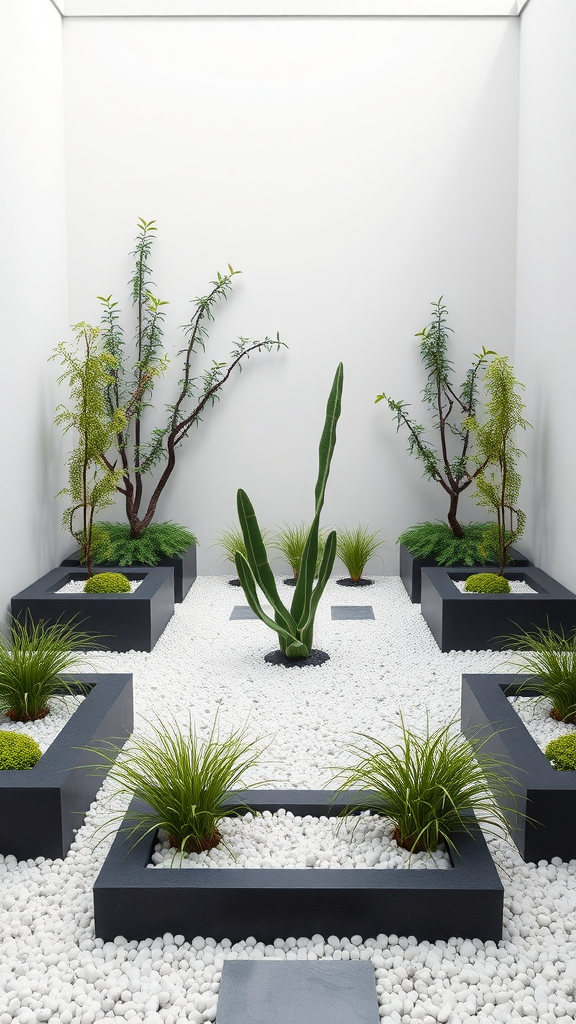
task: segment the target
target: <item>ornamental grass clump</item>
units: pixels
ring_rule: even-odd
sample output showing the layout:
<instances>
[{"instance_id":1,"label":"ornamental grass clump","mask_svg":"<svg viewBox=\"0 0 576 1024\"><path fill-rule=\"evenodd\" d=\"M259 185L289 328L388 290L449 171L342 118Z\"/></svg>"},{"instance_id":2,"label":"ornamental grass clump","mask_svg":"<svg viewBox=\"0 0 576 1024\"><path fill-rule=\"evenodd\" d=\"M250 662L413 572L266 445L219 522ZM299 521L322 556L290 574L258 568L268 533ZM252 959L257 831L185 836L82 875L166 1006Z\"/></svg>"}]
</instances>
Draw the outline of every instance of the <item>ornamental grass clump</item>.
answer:
<instances>
[{"instance_id":1,"label":"ornamental grass clump","mask_svg":"<svg viewBox=\"0 0 576 1024\"><path fill-rule=\"evenodd\" d=\"M371 750L362 745L352 747L351 752L358 758L352 766L339 769L335 780L340 782L339 794L358 787L364 791L356 795L341 814L368 810L389 819L394 824L394 836L399 846L413 852L435 852L440 841L456 851L453 835L459 832L471 834L482 826L490 833L500 834L508 829L505 811L513 810L514 796L509 784L512 780L503 761L489 756L482 749L487 740L471 741L453 731L453 723L421 736L408 729L401 715L401 740L394 748L371 736L360 734L373 746Z\"/></svg>"},{"instance_id":2,"label":"ornamental grass clump","mask_svg":"<svg viewBox=\"0 0 576 1024\"><path fill-rule=\"evenodd\" d=\"M367 526L359 525L351 530L345 527L337 531L337 555L344 565L354 583L360 582L362 574L367 562L376 552L383 542L379 538L380 531L370 532Z\"/></svg>"},{"instance_id":3,"label":"ornamental grass clump","mask_svg":"<svg viewBox=\"0 0 576 1024\"><path fill-rule=\"evenodd\" d=\"M576 733L570 733L558 737L548 743L545 749L545 755L551 763L554 768L559 771L576 771Z\"/></svg>"},{"instance_id":4,"label":"ornamental grass clump","mask_svg":"<svg viewBox=\"0 0 576 1024\"><path fill-rule=\"evenodd\" d=\"M62 679L62 673L73 671L78 663L78 651L99 646L92 635L78 630L71 622L48 625L43 621L35 623L27 617L23 623L12 617L6 635L0 633L0 711L13 721L33 721L44 717L50 712L50 702L79 691L78 685Z\"/></svg>"},{"instance_id":5,"label":"ornamental grass clump","mask_svg":"<svg viewBox=\"0 0 576 1024\"><path fill-rule=\"evenodd\" d=\"M0 733L0 770L31 770L41 757L41 750L37 742L30 736L2 729Z\"/></svg>"},{"instance_id":6,"label":"ornamental grass clump","mask_svg":"<svg viewBox=\"0 0 576 1024\"><path fill-rule=\"evenodd\" d=\"M190 720L184 731L175 723L151 726L151 735L136 739L118 755L117 748L112 742L90 750L102 759L94 768L109 776L118 787L118 793L130 793L147 805L141 809L129 808L124 816L128 824L124 827L130 837L144 829L142 838L162 828L167 834L170 844L182 853L199 852L216 847L222 839L217 827L223 819L250 809L239 797L242 779L247 771L258 764L264 748L259 740L250 740L244 728L221 738L215 721L207 740L200 739Z\"/></svg>"},{"instance_id":7,"label":"ornamental grass clump","mask_svg":"<svg viewBox=\"0 0 576 1024\"><path fill-rule=\"evenodd\" d=\"M563 631L558 633L548 628L539 628L532 631L523 631L519 634L503 637L508 647L518 650L518 655L510 664L529 675L518 691L528 690L532 693L536 692L540 701L548 701L550 705L550 716L556 720L576 724L576 632L567 638Z\"/></svg>"},{"instance_id":8,"label":"ornamental grass clump","mask_svg":"<svg viewBox=\"0 0 576 1024\"><path fill-rule=\"evenodd\" d=\"M274 533L272 539L272 546L278 550L283 556L292 570L294 581L298 579L310 526L302 523L292 525L285 524L283 528ZM318 537L318 550L315 568L315 576L317 578L325 546L325 531L319 530Z\"/></svg>"}]
</instances>

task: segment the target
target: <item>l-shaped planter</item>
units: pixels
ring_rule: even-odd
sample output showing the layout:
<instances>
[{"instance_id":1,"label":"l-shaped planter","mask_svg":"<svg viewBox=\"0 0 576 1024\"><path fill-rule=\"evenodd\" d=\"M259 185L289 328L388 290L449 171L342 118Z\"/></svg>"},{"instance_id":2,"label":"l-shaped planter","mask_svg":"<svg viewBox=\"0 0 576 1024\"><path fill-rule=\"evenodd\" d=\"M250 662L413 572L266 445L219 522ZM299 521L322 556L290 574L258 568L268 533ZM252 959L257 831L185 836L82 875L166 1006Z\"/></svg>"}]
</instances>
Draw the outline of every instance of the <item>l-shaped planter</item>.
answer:
<instances>
[{"instance_id":1,"label":"l-shaped planter","mask_svg":"<svg viewBox=\"0 0 576 1024\"><path fill-rule=\"evenodd\" d=\"M197 577L197 545L191 544L181 556L167 557L163 558L154 568L172 568L174 573L174 603L181 603L191 588ZM117 561L96 566L97 570L111 569L124 573L129 569L149 569L153 567L140 563L135 563L129 567L122 567ZM62 567L80 567L80 551L78 550L61 562Z\"/></svg>"},{"instance_id":2,"label":"l-shaped planter","mask_svg":"<svg viewBox=\"0 0 576 1024\"><path fill-rule=\"evenodd\" d=\"M486 567L461 569L453 568L430 568L422 570L421 611L441 651L468 650L506 649L506 635L520 635L522 631L531 631L540 627L571 633L576 627L576 596L540 569L530 566L523 569L506 569L506 579L526 582L536 592L494 594L460 593L453 581L464 581L469 575L487 571Z\"/></svg>"},{"instance_id":3,"label":"l-shaped planter","mask_svg":"<svg viewBox=\"0 0 576 1024\"><path fill-rule=\"evenodd\" d=\"M451 870L370 869L257 869L235 868L188 869L148 869L158 834L143 835L143 830L128 839L119 831L93 888L96 936L108 941L120 934L130 940L154 937L168 932L181 934L189 939L198 934L237 941L249 933L267 944L277 938L317 933L337 935L395 933L433 941L458 936L498 941L502 934L503 887L483 837L459 833L454 839L459 855L453 854ZM286 809L297 815L336 815L350 799L351 793L332 802L330 791L252 790L245 794L246 801L255 811Z\"/></svg>"},{"instance_id":4,"label":"l-shaped planter","mask_svg":"<svg viewBox=\"0 0 576 1024\"><path fill-rule=\"evenodd\" d=\"M400 544L399 558L400 576L412 603L421 603L421 575L422 569L440 567L434 557L420 558L414 557L404 544ZM510 553L514 568L532 565L531 561L511 546ZM477 570L481 571L489 571L493 568L495 563L490 563ZM459 565L449 567L459 569L466 571L468 567Z\"/></svg>"},{"instance_id":5,"label":"l-shaped planter","mask_svg":"<svg viewBox=\"0 0 576 1024\"><path fill-rule=\"evenodd\" d=\"M463 732L471 739L485 740L483 751L505 761L515 780L513 786L517 813L507 812L512 837L524 859L536 863L557 856L566 861L576 858L576 772L557 771L552 766L517 714L508 697L518 695L522 688L522 696L535 696L537 691L523 688L530 677L512 674L479 675L465 674L462 678L461 719Z\"/></svg>"},{"instance_id":6,"label":"l-shaped planter","mask_svg":"<svg viewBox=\"0 0 576 1024\"><path fill-rule=\"evenodd\" d=\"M40 857L64 858L103 780L103 774L95 775L91 767L95 756L83 748L96 745L101 741L115 742L119 751L133 730L133 695L131 674L80 673L72 677L64 675L63 680L75 680L80 684L76 689L79 694L88 694L32 770L0 770L0 852L24 859Z\"/></svg>"},{"instance_id":7,"label":"l-shaped planter","mask_svg":"<svg viewBox=\"0 0 576 1024\"><path fill-rule=\"evenodd\" d=\"M109 649L120 652L132 650L151 651L174 612L174 595L173 570L169 568L133 568L122 570L130 580L142 580L135 593L104 594L57 593L67 582L87 579L87 570L61 567L53 570L12 598L11 607L12 615L24 621L27 614L35 624L41 620L48 622L68 622L73 619L84 631L94 634L98 643ZM95 573L106 570L96 569Z\"/></svg>"}]
</instances>

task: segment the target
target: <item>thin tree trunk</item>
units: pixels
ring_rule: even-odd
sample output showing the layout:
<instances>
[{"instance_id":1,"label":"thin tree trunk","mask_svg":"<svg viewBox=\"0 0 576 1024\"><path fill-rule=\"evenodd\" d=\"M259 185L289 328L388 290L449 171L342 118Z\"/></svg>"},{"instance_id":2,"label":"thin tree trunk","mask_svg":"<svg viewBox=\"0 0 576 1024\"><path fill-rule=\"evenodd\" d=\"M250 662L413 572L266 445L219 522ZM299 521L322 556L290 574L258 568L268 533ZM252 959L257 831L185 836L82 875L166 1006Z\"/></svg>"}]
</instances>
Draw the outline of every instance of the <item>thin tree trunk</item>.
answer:
<instances>
[{"instance_id":1,"label":"thin tree trunk","mask_svg":"<svg viewBox=\"0 0 576 1024\"><path fill-rule=\"evenodd\" d=\"M448 514L448 522L454 536L461 539L464 535L464 531L457 518L457 512L459 497L459 493L453 492L451 495L450 506Z\"/></svg>"}]
</instances>

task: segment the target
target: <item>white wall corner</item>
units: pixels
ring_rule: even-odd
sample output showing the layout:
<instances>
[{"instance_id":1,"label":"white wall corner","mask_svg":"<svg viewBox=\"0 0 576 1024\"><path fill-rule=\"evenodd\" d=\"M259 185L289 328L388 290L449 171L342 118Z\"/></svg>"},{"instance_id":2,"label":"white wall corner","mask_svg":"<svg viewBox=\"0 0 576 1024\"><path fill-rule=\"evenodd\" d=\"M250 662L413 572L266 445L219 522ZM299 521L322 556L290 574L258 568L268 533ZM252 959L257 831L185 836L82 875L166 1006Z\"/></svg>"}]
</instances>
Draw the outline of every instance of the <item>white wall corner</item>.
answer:
<instances>
[{"instance_id":1,"label":"white wall corner","mask_svg":"<svg viewBox=\"0 0 576 1024\"><path fill-rule=\"evenodd\" d=\"M66 0L48 0L59 12L64 17L66 13L65 6Z\"/></svg>"}]
</instances>

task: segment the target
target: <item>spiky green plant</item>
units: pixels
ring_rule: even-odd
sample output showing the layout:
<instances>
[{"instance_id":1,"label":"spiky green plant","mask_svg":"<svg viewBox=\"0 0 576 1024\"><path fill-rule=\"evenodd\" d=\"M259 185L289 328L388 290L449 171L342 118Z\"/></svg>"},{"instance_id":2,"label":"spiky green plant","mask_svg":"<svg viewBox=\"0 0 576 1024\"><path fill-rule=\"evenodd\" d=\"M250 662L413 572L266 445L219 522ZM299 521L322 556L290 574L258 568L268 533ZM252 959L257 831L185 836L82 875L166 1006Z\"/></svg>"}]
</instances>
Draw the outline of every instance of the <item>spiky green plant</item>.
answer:
<instances>
[{"instance_id":1,"label":"spiky green plant","mask_svg":"<svg viewBox=\"0 0 576 1024\"><path fill-rule=\"evenodd\" d=\"M374 555L383 542L379 538L380 531L370 532L367 526L359 525L351 530L345 527L337 530L337 555L346 567L353 582L359 582L366 564L370 558Z\"/></svg>"},{"instance_id":2,"label":"spiky green plant","mask_svg":"<svg viewBox=\"0 0 576 1024\"><path fill-rule=\"evenodd\" d=\"M221 820L249 809L239 798L239 791L245 789L241 782L247 771L257 765L265 748L259 740L249 740L245 729L236 730L221 739L216 720L207 740L200 739L190 719L187 730L183 730L174 722L151 725L151 735L136 738L118 755L117 747L111 741L89 749L100 758L92 769L106 775L118 786L117 793L130 793L146 805L143 809L131 809L117 817L126 817L125 829L130 837L143 830L142 838L159 829L165 830L172 845L181 852L197 852L217 846L221 839L217 826Z\"/></svg>"},{"instance_id":3,"label":"spiky green plant","mask_svg":"<svg viewBox=\"0 0 576 1024\"><path fill-rule=\"evenodd\" d=\"M495 353L483 347L479 354L475 354L473 363L460 387L452 382L453 365L448 356L448 333L453 330L446 326L447 308L442 304L442 295L437 302L432 302L433 318L430 324L415 336L420 338L420 355L427 374L427 381L422 393L423 400L430 410L433 428L439 432L438 444L427 439L425 426L411 417L408 403L393 399L385 394L378 395L374 401L386 401L396 420L398 432L402 426L408 430L408 451L423 463L425 476L438 483L449 497L448 526L456 538L463 538L463 528L457 519L460 494L469 487L482 470L471 458L471 434L469 420L474 417L478 401L478 380L480 371L486 364L487 359Z\"/></svg>"},{"instance_id":4,"label":"spiky green plant","mask_svg":"<svg viewBox=\"0 0 576 1024\"><path fill-rule=\"evenodd\" d=\"M491 362L484 377L488 399L484 407L485 421L479 425L472 416L466 425L476 434L476 456L480 469L477 476L475 498L478 505L488 508L496 515L497 521L488 525L484 537L484 548L486 553L496 557L502 576L509 557L509 548L523 533L527 516L517 507L521 483L521 478L516 465L523 452L516 446L515 437L518 428L525 430L530 424L521 416L525 406L518 391L525 388L517 379L507 357L496 356Z\"/></svg>"},{"instance_id":5,"label":"spiky green plant","mask_svg":"<svg viewBox=\"0 0 576 1024\"><path fill-rule=\"evenodd\" d=\"M434 558L438 565L446 566L465 565L484 565L489 560L484 552L486 524L475 522L462 524L463 537L456 537L446 522L424 522L413 526L404 531L398 539L399 543L404 544L415 558Z\"/></svg>"},{"instance_id":6,"label":"spiky green plant","mask_svg":"<svg viewBox=\"0 0 576 1024\"><path fill-rule=\"evenodd\" d=\"M508 829L505 811L515 810L513 792L510 786L513 780L504 762L485 753L482 748L489 738L472 742L453 730L453 722L431 733L428 725L424 735L418 735L407 728L401 715L401 739L395 747L390 747L373 736L359 734L373 746L371 750L362 745L352 745L351 752L357 759L354 765L338 769L335 781L340 782L339 794L358 787L363 791L341 813L346 814L360 810L370 810L390 820L394 825L394 837L400 846L408 850L434 852L440 841L455 849L453 836L459 832L473 833L482 827L495 835Z\"/></svg>"},{"instance_id":7,"label":"spiky green plant","mask_svg":"<svg viewBox=\"0 0 576 1024\"><path fill-rule=\"evenodd\" d=\"M284 524L283 528L274 532L272 536L272 546L278 550L288 563L293 573L294 580L298 579L310 526L302 522L294 525ZM318 550L315 571L317 577L322 558L326 539L326 531L320 529L318 536Z\"/></svg>"},{"instance_id":8,"label":"spiky green plant","mask_svg":"<svg viewBox=\"0 0 576 1024\"><path fill-rule=\"evenodd\" d=\"M576 724L576 632L566 638L563 630L558 633L549 628L540 627L532 631L523 631L503 638L507 648L518 651L518 655L510 661L511 665L528 675L519 692L526 690L535 691L541 701L550 702L550 714L555 720Z\"/></svg>"},{"instance_id":9,"label":"spiky green plant","mask_svg":"<svg viewBox=\"0 0 576 1024\"><path fill-rule=\"evenodd\" d=\"M315 514L307 537L300 571L289 611L281 601L254 510L245 492L240 489L237 496L239 521L247 551L246 558L238 551L235 558L238 575L250 606L263 622L278 633L280 648L288 658L307 658L312 648L314 619L318 604L331 573L336 555L336 531L331 531L327 538L316 585L314 581L319 542L320 518L331 461L336 441L336 426L340 415L343 380L343 366L341 362L337 368L327 405L325 421L319 447L319 469L315 492ZM258 585L273 608L275 616L274 621L263 611L257 592Z\"/></svg>"},{"instance_id":10,"label":"spiky green plant","mask_svg":"<svg viewBox=\"0 0 576 1024\"><path fill-rule=\"evenodd\" d=\"M43 621L35 623L27 616L23 623L12 617L6 635L0 632L0 712L5 714L14 721L35 721L49 713L51 702L69 694L79 692L78 684L62 680L62 673L74 672L79 664L79 651L88 647L94 648L98 646L93 635L80 631L73 622L65 623L58 622L48 625Z\"/></svg>"},{"instance_id":11,"label":"spiky green plant","mask_svg":"<svg viewBox=\"0 0 576 1024\"><path fill-rule=\"evenodd\" d=\"M152 522L138 537L132 537L128 523L112 522L99 523L108 538L105 551L95 550L94 564L113 563L123 566L138 564L157 566L162 559L176 557L184 553L189 546L197 543L197 539L193 533L179 524L168 521L159 523Z\"/></svg>"},{"instance_id":12,"label":"spiky green plant","mask_svg":"<svg viewBox=\"0 0 576 1024\"><path fill-rule=\"evenodd\" d=\"M96 543L100 550L107 550L107 533L94 522L94 516L105 507L114 504L116 491L124 472L108 464L103 456L115 441L126 422L125 410L120 405L108 416L104 395L105 389L111 385L116 367L116 359L101 349L98 338L100 330L83 322L74 326L76 345L72 350L64 343L59 343L51 359L59 357L65 368L57 383L68 381L73 406L58 405L54 423L64 425L63 433L73 428L78 433L78 444L68 457L69 483L60 493L68 495L72 503L63 514L63 527L69 530L81 549L80 561L87 566L88 575L92 577L92 550ZM76 526L76 517L80 512L80 524Z\"/></svg>"},{"instance_id":13,"label":"spiky green plant","mask_svg":"<svg viewBox=\"0 0 576 1024\"><path fill-rule=\"evenodd\" d=\"M241 530L238 526L234 525L220 530L216 535L217 539L216 544L223 549L224 555L224 559L235 564L235 558L236 552L240 552L246 558L246 548ZM262 538L265 544L271 532L266 528L261 529Z\"/></svg>"}]
</instances>

